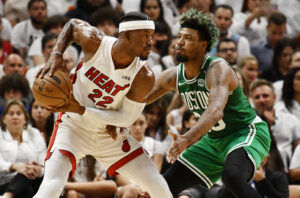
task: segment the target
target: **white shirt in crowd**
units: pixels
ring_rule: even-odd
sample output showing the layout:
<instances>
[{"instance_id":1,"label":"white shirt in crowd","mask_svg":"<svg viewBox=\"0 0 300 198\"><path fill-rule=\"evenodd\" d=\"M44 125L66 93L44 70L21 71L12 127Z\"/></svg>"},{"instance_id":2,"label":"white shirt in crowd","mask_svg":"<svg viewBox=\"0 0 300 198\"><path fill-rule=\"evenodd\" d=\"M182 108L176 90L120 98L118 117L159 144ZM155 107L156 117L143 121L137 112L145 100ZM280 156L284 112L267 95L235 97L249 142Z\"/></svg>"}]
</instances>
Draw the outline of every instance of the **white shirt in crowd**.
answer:
<instances>
[{"instance_id":1,"label":"white shirt in crowd","mask_svg":"<svg viewBox=\"0 0 300 198\"><path fill-rule=\"evenodd\" d=\"M9 167L14 163L20 163L36 161L43 166L46 153L46 145L44 139L38 130L29 125L26 129L23 130L22 135L22 143L18 145L18 142L12 138L11 134L7 130L5 131L0 130L0 179L0 185L8 182L18 173L14 172L10 172Z\"/></svg>"},{"instance_id":2,"label":"white shirt in crowd","mask_svg":"<svg viewBox=\"0 0 300 198\"><path fill-rule=\"evenodd\" d=\"M141 141L140 142L142 146L147 152L148 153L150 158L155 154L158 154L163 155L164 153L162 145L162 143L158 141L153 139L154 138L148 137L147 136Z\"/></svg>"},{"instance_id":3,"label":"white shirt in crowd","mask_svg":"<svg viewBox=\"0 0 300 198\"><path fill-rule=\"evenodd\" d=\"M12 31L11 42L12 45L18 49L20 48L24 48L27 50L28 50L30 46L36 38L42 37L44 34L42 30L38 30L33 27L31 20L28 19L28 20L23 21L15 25Z\"/></svg>"}]
</instances>

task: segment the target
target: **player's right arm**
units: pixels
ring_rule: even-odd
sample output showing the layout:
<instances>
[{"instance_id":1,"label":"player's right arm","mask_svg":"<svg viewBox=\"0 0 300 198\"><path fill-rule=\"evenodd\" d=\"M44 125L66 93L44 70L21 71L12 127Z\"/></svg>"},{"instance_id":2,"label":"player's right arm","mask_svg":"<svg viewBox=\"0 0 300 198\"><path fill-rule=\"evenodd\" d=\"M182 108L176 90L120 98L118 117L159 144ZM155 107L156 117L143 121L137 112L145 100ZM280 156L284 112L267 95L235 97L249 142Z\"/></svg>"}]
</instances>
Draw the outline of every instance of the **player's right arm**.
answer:
<instances>
[{"instance_id":1,"label":"player's right arm","mask_svg":"<svg viewBox=\"0 0 300 198\"><path fill-rule=\"evenodd\" d=\"M95 27L92 26L88 23L84 21L77 19L70 19L65 25L62 31L59 35L58 39L55 46L53 50L56 53L52 53L49 59L44 67L38 72L37 76L43 77L48 70L50 75L57 69L59 68L66 71L65 64L63 60L62 55L66 48L73 42L75 42L80 45L84 53L85 61L89 60L95 53L101 43L102 38L104 37L104 33L99 30Z\"/></svg>"},{"instance_id":2,"label":"player's right arm","mask_svg":"<svg viewBox=\"0 0 300 198\"><path fill-rule=\"evenodd\" d=\"M164 71L158 78L155 83L154 87L150 93L147 99L147 104L154 102L156 100L167 93L168 92L172 90L176 90L177 69L177 67L173 67Z\"/></svg>"}]
</instances>

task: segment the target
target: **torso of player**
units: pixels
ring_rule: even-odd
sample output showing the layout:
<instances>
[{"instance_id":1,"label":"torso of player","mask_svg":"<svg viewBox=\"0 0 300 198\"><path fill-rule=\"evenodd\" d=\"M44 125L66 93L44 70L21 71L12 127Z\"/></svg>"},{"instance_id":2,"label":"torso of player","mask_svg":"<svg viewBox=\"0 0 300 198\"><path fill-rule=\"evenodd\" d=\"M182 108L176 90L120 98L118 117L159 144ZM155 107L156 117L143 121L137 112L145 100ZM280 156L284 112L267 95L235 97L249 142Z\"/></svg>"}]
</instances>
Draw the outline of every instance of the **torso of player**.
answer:
<instances>
[{"instance_id":1,"label":"torso of player","mask_svg":"<svg viewBox=\"0 0 300 198\"><path fill-rule=\"evenodd\" d=\"M186 103L188 107L193 113L197 120L199 119L208 106L209 90L206 85L206 73L211 65L212 65L218 61L226 61L216 57L206 56L202 66L201 71L195 78L191 79L186 79L185 75L184 64L182 63L177 66L177 88L182 98ZM228 101L225 107L224 111L224 115L222 119L218 121L214 127L209 131L208 130L208 135L213 138L221 137L240 129L247 127L256 117L256 113L250 105L247 98L243 93L242 89L239 84L237 88L229 93Z\"/></svg>"},{"instance_id":2,"label":"torso of player","mask_svg":"<svg viewBox=\"0 0 300 198\"><path fill-rule=\"evenodd\" d=\"M93 57L89 60L77 68L74 78L73 91L74 98L83 106L96 108L101 109L118 110L121 106L122 103L125 96L128 92L136 75L145 63L144 61L141 61L139 57L136 57L129 66L123 69L115 69L111 54L113 44L116 42L116 38L112 37L105 36L102 41L101 44ZM76 118L78 120L84 121L84 118L78 114L68 113L72 118Z\"/></svg>"}]
</instances>

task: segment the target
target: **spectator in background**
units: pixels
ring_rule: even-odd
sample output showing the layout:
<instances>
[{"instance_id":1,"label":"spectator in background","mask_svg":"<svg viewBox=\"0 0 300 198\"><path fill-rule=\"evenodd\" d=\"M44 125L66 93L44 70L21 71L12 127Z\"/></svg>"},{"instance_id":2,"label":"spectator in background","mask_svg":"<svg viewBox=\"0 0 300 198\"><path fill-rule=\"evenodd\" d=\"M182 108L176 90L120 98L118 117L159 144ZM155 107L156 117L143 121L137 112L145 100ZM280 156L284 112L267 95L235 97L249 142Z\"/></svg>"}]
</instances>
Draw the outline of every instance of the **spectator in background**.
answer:
<instances>
[{"instance_id":1,"label":"spectator in background","mask_svg":"<svg viewBox=\"0 0 300 198\"><path fill-rule=\"evenodd\" d=\"M182 106L179 108L173 110L168 113L166 117L166 121L169 127L174 127L177 131L177 133L181 133L179 132L181 131L183 126L182 123L183 115L186 110L187 110L187 106L186 103L182 102Z\"/></svg>"},{"instance_id":2,"label":"spectator in background","mask_svg":"<svg viewBox=\"0 0 300 198\"><path fill-rule=\"evenodd\" d=\"M289 179L291 184L296 184L294 185L289 185L290 197L291 198L299 198L300 194L300 157L300 145L298 145L295 149L294 153L292 157L291 162L289 169L289 175L288 173Z\"/></svg>"},{"instance_id":3,"label":"spectator in background","mask_svg":"<svg viewBox=\"0 0 300 198\"><path fill-rule=\"evenodd\" d=\"M145 132L147 127L147 123L146 116L143 112L137 119L130 127L130 133L134 138L140 142L143 148L147 151L148 155L153 161L155 165L159 172L161 171L162 164L163 160L163 155L164 153L162 149L162 144L161 142L150 137L145 136Z\"/></svg>"},{"instance_id":4,"label":"spectator in background","mask_svg":"<svg viewBox=\"0 0 300 198\"><path fill-rule=\"evenodd\" d=\"M66 198L77 198L81 197L94 198L98 197L105 198L111 198L116 193L117 187L114 181L110 180L106 180L106 175L105 169L101 166L99 162L96 161L94 157L88 155L81 159L78 164L75 172L73 177L66 183L64 190L65 190Z\"/></svg>"},{"instance_id":5,"label":"spectator in background","mask_svg":"<svg viewBox=\"0 0 300 198\"><path fill-rule=\"evenodd\" d=\"M286 24L287 23L286 18L284 14L277 12L273 12L268 18L268 25L266 26L267 34L265 38L260 42L256 44L252 44L251 47L251 53L258 59L259 67L260 71L265 71L271 68L272 59L274 50L278 42L282 39L283 39L286 34L287 29ZM263 31L261 30L256 30L259 31Z\"/></svg>"},{"instance_id":6,"label":"spectator in background","mask_svg":"<svg viewBox=\"0 0 300 198\"><path fill-rule=\"evenodd\" d=\"M278 150L276 140L272 134L272 130L269 128L271 139L271 144L269 153L259 167L255 172L252 184L253 186L263 198L289 198L289 188L288 186L289 182L285 170L284 164L280 154ZM264 115L260 115L264 121L268 122Z\"/></svg>"},{"instance_id":7,"label":"spectator in background","mask_svg":"<svg viewBox=\"0 0 300 198\"><path fill-rule=\"evenodd\" d=\"M164 23L166 23L164 19L164 12L163 7L161 1L162 0L141 0L140 7L140 12L142 12L149 16L152 20L157 21Z\"/></svg>"},{"instance_id":8,"label":"spectator in background","mask_svg":"<svg viewBox=\"0 0 300 198\"><path fill-rule=\"evenodd\" d=\"M15 25L12 32L11 43L14 47L18 49L21 55L24 59L27 55L28 50L34 40L39 37L42 37L44 34L42 30L42 25L45 20L46 20L47 16L47 5L45 0L30 0L28 3L27 8L30 19L21 22Z\"/></svg>"},{"instance_id":9,"label":"spectator in background","mask_svg":"<svg viewBox=\"0 0 300 198\"><path fill-rule=\"evenodd\" d=\"M71 75L74 74L76 66L77 65L74 59L75 59L69 52L67 47L67 49L64 53L63 55L63 59L66 65L66 68Z\"/></svg>"},{"instance_id":10,"label":"spectator in background","mask_svg":"<svg viewBox=\"0 0 300 198\"><path fill-rule=\"evenodd\" d=\"M173 138L167 139L170 140L166 142L167 138L166 138L168 134L167 131L168 131L168 127L166 121L166 112L167 104L165 100L164 99L160 99L153 103L149 104L145 107L146 118L147 122L147 126L146 130L145 135L153 138L156 140L161 141L163 144L163 149L164 153L166 153L169 145L171 144Z\"/></svg>"},{"instance_id":11,"label":"spectator in background","mask_svg":"<svg viewBox=\"0 0 300 198\"><path fill-rule=\"evenodd\" d=\"M42 31L43 29L44 34L51 33L55 33L53 34L59 35L62 30L63 27L68 20L65 16L61 15L56 15L46 19L42 26ZM45 57L43 56L42 47L42 37L38 37L40 38L35 39L29 49L28 53L28 57L32 60L33 64L32 67L35 66L45 63ZM73 47L75 51L77 50Z\"/></svg>"},{"instance_id":12,"label":"spectator in background","mask_svg":"<svg viewBox=\"0 0 300 198\"><path fill-rule=\"evenodd\" d=\"M228 38L224 38L219 41L216 48L217 49L217 53L216 55L224 59L231 65L234 67L236 67L237 61L239 55L237 51L237 46L233 39Z\"/></svg>"},{"instance_id":13,"label":"spectator in background","mask_svg":"<svg viewBox=\"0 0 300 198\"><path fill-rule=\"evenodd\" d=\"M12 27L10 23L6 18L1 15L0 16L1 20L0 21L2 24L1 23L2 27L2 28L0 32L0 36L3 40L10 41L11 39Z\"/></svg>"},{"instance_id":14,"label":"spectator in background","mask_svg":"<svg viewBox=\"0 0 300 198\"><path fill-rule=\"evenodd\" d=\"M187 12L187 11L193 7L192 2L192 0L177 0L176 3L176 7L177 7L180 14Z\"/></svg>"},{"instance_id":15,"label":"spectator in background","mask_svg":"<svg viewBox=\"0 0 300 198\"><path fill-rule=\"evenodd\" d=\"M23 59L20 55L12 53L12 54L9 55L5 61L2 69L0 69L0 79L5 75L14 74L12 73L17 73L21 75L25 75L27 68L27 67L25 64Z\"/></svg>"},{"instance_id":16,"label":"spectator in background","mask_svg":"<svg viewBox=\"0 0 300 198\"><path fill-rule=\"evenodd\" d=\"M298 122L300 119L300 67L293 67L295 68L291 68L285 77L282 89L282 100L285 106L291 114L292 114L298 118Z\"/></svg>"},{"instance_id":17,"label":"spectator in background","mask_svg":"<svg viewBox=\"0 0 300 198\"><path fill-rule=\"evenodd\" d=\"M263 40L265 39L266 35L265 28L266 30L267 23L266 16L269 16L269 11L268 13L269 8L262 6L262 1L260 0L243 0L243 3L241 12L235 14L233 20L233 24L231 27L230 31L233 33L237 33L247 38L251 44L254 43L258 43Z\"/></svg>"},{"instance_id":18,"label":"spectator in background","mask_svg":"<svg viewBox=\"0 0 300 198\"><path fill-rule=\"evenodd\" d=\"M201 11L210 15L211 16L213 16L213 11L214 11L216 6L215 5L215 0L194 0L190 1L192 2L192 7L198 10L199 11Z\"/></svg>"},{"instance_id":19,"label":"spectator in background","mask_svg":"<svg viewBox=\"0 0 300 198\"><path fill-rule=\"evenodd\" d=\"M254 104L256 111L261 111L266 118L270 127L272 131L282 158L284 163L285 171L287 171L289 166L292 155L293 150L300 142L300 124L297 118L286 110L283 105L277 104L275 105L276 96L274 92L274 89L271 83L265 80L258 79L252 83L250 87L251 98L253 99Z\"/></svg>"},{"instance_id":20,"label":"spectator in background","mask_svg":"<svg viewBox=\"0 0 300 198\"><path fill-rule=\"evenodd\" d=\"M255 80L258 76L258 63L257 59L253 56L251 55L247 55L249 56L244 56L239 58L237 66L238 70L245 75L246 80L250 83L249 84Z\"/></svg>"},{"instance_id":21,"label":"spectator in background","mask_svg":"<svg viewBox=\"0 0 300 198\"><path fill-rule=\"evenodd\" d=\"M12 27L13 27L19 22L27 20L29 16L28 17L27 5L29 1L30 0L21 0L23 1L17 0L6 0L4 6L4 17L8 19Z\"/></svg>"},{"instance_id":22,"label":"spectator in background","mask_svg":"<svg viewBox=\"0 0 300 198\"><path fill-rule=\"evenodd\" d=\"M170 32L169 28L166 23L155 21L155 29L154 33L152 37L152 42L153 44L150 53L149 52L147 63L151 68L155 74L155 76L158 76L165 69L161 63L161 58L166 55L168 54L167 47L169 44Z\"/></svg>"},{"instance_id":23,"label":"spectator in background","mask_svg":"<svg viewBox=\"0 0 300 198\"><path fill-rule=\"evenodd\" d=\"M104 35L117 37L118 33L118 22L120 19L120 14L115 10L110 7L103 7L105 8L100 8L93 13L92 18L92 25L96 27L105 33L106 34Z\"/></svg>"},{"instance_id":24,"label":"spectator in background","mask_svg":"<svg viewBox=\"0 0 300 198\"><path fill-rule=\"evenodd\" d=\"M273 85L275 90L276 96L276 100L278 101L282 100L282 89L284 80L280 80L273 83ZM300 49L296 49L293 54L291 58L291 63L290 68L299 67L300 67Z\"/></svg>"},{"instance_id":25,"label":"spectator in background","mask_svg":"<svg viewBox=\"0 0 300 198\"><path fill-rule=\"evenodd\" d=\"M175 46L177 41L177 37L172 37L171 41L169 42L169 46L165 46L167 45L163 46L168 48L168 54L162 57L161 59L161 63L163 68L169 68L175 66L177 66L179 64L176 59Z\"/></svg>"},{"instance_id":26,"label":"spectator in background","mask_svg":"<svg viewBox=\"0 0 300 198\"><path fill-rule=\"evenodd\" d=\"M236 73L237 76L241 87L242 87L243 91L245 95L248 99L249 101L250 95L249 91L250 85L249 79L248 81L245 75L242 71L237 68Z\"/></svg>"},{"instance_id":27,"label":"spectator in background","mask_svg":"<svg viewBox=\"0 0 300 198\"><path fill-rule=\"evenodd\" d=\"M95 11L99 8L106 7L108 6L111 7L120 13L123 13L123 10L120 5L117 1L107 0L100 0L102 1L96 0L98 1L92 0L77 0L76 9L69 11L64 15L70 18L76 18L81 19L90 23L91 23L92 18L91 17Z\"/></svg>"},{"instance_id":28,"label":"spectator in background","mask_svg":"<svg viewBox=\"0 0 300 198\"><path fill-rule=\"evenodd\" d=\"M2 116L1 122L0 143L0 178L1 176L0 185L0 193L5 198L32 198L39 187L42 180L43 170L42 164L46 155L46 146L44 140L38 130L28 126L29 118L23 103L19 100L13 100L8 101L5 107Z\"/></svg>"},{"instance_id":29,"label":"spectator in background","mask_svg":"<svg viewBox=\"0 0 300 198\"><path fill-rule=\"evenodd\" d=\"M275 47L273 56L272 60L272 64L270 68L262 73L259 78L262 78L272 82L277 82L275 81L283 80L284 76L286 75L288 71L291 66L291 58L293 54L294 50L294 44L291 39L284 38L278 42Z\"/></svg>"},{"instance_id":30,"label":"spectator in background","mask_svg":"<svg viewBox=\"0 0 300 198\"><path fill-rule=\"evenodd\" d=\"M1 33L0 40L0 64L3 64L5 59L12 53L17 51L13 48L13 46L8 42L10 41L5 40L2 35L2 33L4 26L3 22L4 22L2 17L0 14L0 35Z\"/></svg>"},{"instance_id":31,"label":"spectator in background","mask_svg":"<svg viewBox=\"0 0 300 198\"><path fill-rule=\"evenodd\" d=\"M55 46L57 39L58 36L56 34L52 33L48 33L43 36L41 46L42 44L42 51L45 61L46 62L47 62L49 58L54 46ZM27 71L26 76L27 79L29 83L30 87L32 87L34 80L35 77L37 73L45 64L43 63L33 68L31 68Z\"/></svg>"},{"instance_id":32,"label":"spectator in background","mask_svg":"<svg viewBox=\"0 0 300 198\"><path fill-rule=\"evenodd\" d=\"M30 104L29 110L29 114L30 120L32 127L33 127L38 129L45 140L47 147L50 141L50 137L51 137L54 126L54 114L50 112L38 104L38 103L34 98Z\"/></svg>"},{"instance_id":33,"label":"spectator in background","mask_svg":"<svg viewBox=\"0 0 300 198\"><path fill-rule=\"evenodd\" d=\"M11 99L15 99L22 100L27 110L29 109L30 94L30 90L28 82L25 77L24 75L21 75L17 73L12 73L14 74L5 75L5 76L1 78L0 83L0 116L2 112L4 107L4 106L7 101Z\"/></svg>"},{"instance_id":34,"label":"spectator in background","mask_svg":"<svg viewBox=\"0 0 300 198\"><path fill-rule=\"evenodd\" d=\"M214 21L220 33L220 34L218 38L220 40L225 38L229 38L233 40L236 43L237 49L239 56L249 55L250 53L250 46L249 41L245 37L240 35L236 33L232 34L229 30L232 24L232 20L234 13L232 8L228 5L221 5L217 6L214 12ZM215 47L210 53L211 55L215 55L217 51Z\"/></svg>"}]
</instances>

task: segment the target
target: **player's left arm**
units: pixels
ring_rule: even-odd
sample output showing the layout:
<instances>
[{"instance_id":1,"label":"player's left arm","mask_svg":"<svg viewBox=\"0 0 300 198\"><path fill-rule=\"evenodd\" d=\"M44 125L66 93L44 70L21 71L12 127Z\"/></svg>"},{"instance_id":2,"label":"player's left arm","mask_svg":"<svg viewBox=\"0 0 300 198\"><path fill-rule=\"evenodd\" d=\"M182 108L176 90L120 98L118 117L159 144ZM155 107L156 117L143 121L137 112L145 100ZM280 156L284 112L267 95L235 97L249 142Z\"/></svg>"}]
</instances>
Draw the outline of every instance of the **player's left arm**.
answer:
<instances>
[{"instance_id":1,"label":"player's left arm","mask_svg":"<svg viewBox=\"0 0 300 198\"><path fill-rule=\"evenodd\" d=\"M167 160L172 163L174 163L181 152L190 145L196 142L210 130L218 121L222 119L224 109L227 103L229 92L235 89L238 85L238 81L236 76L234 72L226 63L222 61L218 61L211 66L206 75L206 83L209 90L208 106L199 119L195 125L188 132L183 135L179 135L169 132L172 137L173 137L174 141L171 146L168 152L167 156Z\"/></svg>"},{"instance_id":2,"label":"player's left arm","mask_svg":"<svg viewBox=\"0 0 300 198\"><path fill-rule=\"evenodd\" d=\"M206 76L206 83L209 90L208 107L203 113L198 121L194 127L187 133L185 135L192 143L196 142L201 137L205 135L218 121L222 119L224 109L227 103L229 92L234 90L238 85L238 80L234 72L226 63L222 61L218 61L210 67Z\"/></svg>"}]
</instances>

